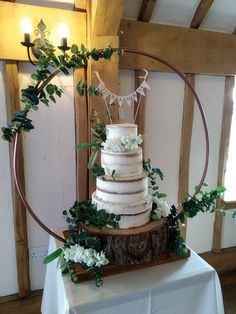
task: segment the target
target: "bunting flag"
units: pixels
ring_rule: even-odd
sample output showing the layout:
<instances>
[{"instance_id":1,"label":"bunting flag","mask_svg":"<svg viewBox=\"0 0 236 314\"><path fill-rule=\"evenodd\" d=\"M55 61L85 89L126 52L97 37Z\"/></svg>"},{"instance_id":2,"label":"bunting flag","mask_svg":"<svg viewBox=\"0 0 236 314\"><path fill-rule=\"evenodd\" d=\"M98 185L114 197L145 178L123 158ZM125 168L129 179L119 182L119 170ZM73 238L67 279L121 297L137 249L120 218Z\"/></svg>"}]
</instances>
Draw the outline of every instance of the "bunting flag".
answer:
<instances>
[{"instance_id":1,"label":"bunting flag","mask_svg":"<svg viewBox=\"0 0 236 314\"><path fill-rule=\"evenodd\" d=\"M143 96L145 96L145 89L150 89L150 87L147 82L146 79L148 75L148 71L144 69L145 74L143 77L139 77L144 79L143 80L139 87L133 92L131 94L123 96L114 94L110 90L106 88L105 84L101 79L98 72L96 70L95 73L99 81L99 83L96 89L97 89L102 92L103 98L105 98L109 97L109 102L107 103L111 104L115 102L114 101L118 100L118 103L119 107L123 107L122 106L125 101L130 107L133 99L136 103L138 98L137 93L138 93Z\"/></svg>"}]
</instances>

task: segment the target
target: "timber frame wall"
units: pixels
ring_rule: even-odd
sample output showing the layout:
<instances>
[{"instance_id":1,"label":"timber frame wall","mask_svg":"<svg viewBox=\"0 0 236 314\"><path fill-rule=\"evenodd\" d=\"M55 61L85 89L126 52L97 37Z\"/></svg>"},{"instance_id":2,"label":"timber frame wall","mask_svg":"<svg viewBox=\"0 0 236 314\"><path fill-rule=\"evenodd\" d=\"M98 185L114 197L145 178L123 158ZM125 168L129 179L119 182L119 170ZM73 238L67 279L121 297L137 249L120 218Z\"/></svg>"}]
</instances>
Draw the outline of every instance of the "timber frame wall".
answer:
<instances>
[{"instance_id":1,"label":"timber frame wall","mask_svg":"<svg viewBox=\"0 0 236 314\"><path fill-rule=\"evenodd\" d=\"M223 184L229 140L229 136L232 113L232 93L236 71L235 53L236 47L235 35L198 30L214 0L201 0L192 20L190 28L161 25L148 23L152 15L155 6L159 6L157 0L143 0L137 21L121 20L123 12L125 0L75 0L74 7L74 12L19 4L12 1L0 1L0 26L2 33L0 47L0 59L5 60L5 71L6 91L8 107L8 120L19 105L19 94L17 61L28 61L25 49L19 45L22 34L16 30L11 11L16 12L15 18L19 19L22 13L28 10L31 16L42 17L46 23L52 12L54 16L53 23L56 24L62 14L66 14L70 29L76 30L71 36L71 42L87 44L89 48L102 48L109 45L144 50L164 58L175 65L178 69L186 74L193 87L196 74L226 75L223 121L219 156L218 183ZM118 72L119 68L135 70L135 85L139 84L139 70L145 68L152 71L170 71L166 67L142 57L133 58L127 54L119 60L115 57L104 66L106 61L98 63L91 61L87 68L74 69L74 90L79 79L96 82L93 71L97 70L108 84L109 89L116 92L118 85ZM19 296L23 297L30 293L26 214L13 185L13 198L15 233ZM194 100L187 87L185 87L183 107L182 129L179 168L179 181L178 202L182 201L188 190L189 168L189 161L193 116L193 110ZM99 100L85 96L81 97L75 92L74 100L75 104L76 143L90 139L91 115L94 110L101 111ZM76 152L78 200L84 200L95 187L90 180L87 165L89 154L85 151ZM220 252L221 240L222 214L216 213L213 241L213 251ZM143 98L137 121L140 132L144 133L145 98ZM116 108L112 113L114 121L118 121L118 112ZM23 172L23 153L21 149L19 161ZM236 207L236 202L226 204L228 208ZM12 160L12 148L10 144L10 157ZM114 80L108 80L111 72ZM83 183L79 178L79 173L83 178ZM137 40L142 34L142 41ZM7 22L4 16L9 15ZM185 236L186 227L182 231ZM78 32L78 23L80 31Z\"/></svg>"}]
</instances>

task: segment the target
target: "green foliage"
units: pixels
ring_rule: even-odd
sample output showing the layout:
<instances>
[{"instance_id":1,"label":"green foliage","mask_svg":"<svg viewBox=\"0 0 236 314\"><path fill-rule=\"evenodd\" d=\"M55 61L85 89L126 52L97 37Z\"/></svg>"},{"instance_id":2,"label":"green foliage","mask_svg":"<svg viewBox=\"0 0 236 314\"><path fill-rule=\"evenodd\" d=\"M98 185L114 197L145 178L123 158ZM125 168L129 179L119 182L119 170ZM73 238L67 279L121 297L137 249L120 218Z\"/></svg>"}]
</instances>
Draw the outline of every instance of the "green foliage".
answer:
<instances>
[{"instance_id":1,"label":"green foliage","mask_svg":"<svg viewBox=\"0 0 236 314\"><path fill-rule=\"evenodd\" d=\"M76 146L79 149L87 149L92 148L92 151L89 160L88 165L88 169L93 169L93 167L97 158L99 150L100 150L102 142L106 141L106 128L104 120L103 122L99 117L99 115L96 111L93 115L94 122L95 126L91 129L92 135L92 141L87 143L81 143Z\"/></svg>"},{"instance_id":2,"label":"green foliage","mask_svg":"<svg viewBox=\"0 0 236 314\"><path fill-rule=\"evenodd\" d=\"M184 214L188 217L192 218L196 216L199 212L208 212L206 211L214 212L217 200L222 196L225 191L225 187L218 187L214 190L209 192L200 190L197 194L196 196L192 197L188 196L184 202L182 203L182 207Z\"/></svg>"},{"instance_id":3,"label":"green foliage","mask_svg":"<svg viewBox=\"0 0 236 314\"><path fill-rule=\"evenodd\" d=\"M143 170L148 173L148 174L150 185L149 187L152 189L152 193L153 197L157 197L159 198L166 197L166 194L162 193L159 192L159 187L157 184L158 177L160 180L164 180L164 175L162 171L158 168L153 168L151 164L151 160L149 158L147 161L143 161ZM152 205L155 207L155 204ZM152 208L155 209L157 208Z\"/></svg>"},{"instance_id":4,"label":"green foliage","mask_svg":"<svg viewBox=\"0 0 236 314\"><path fill-rule=\"evenodd\" d=\"M80 221L81 221L88 225L92 225L98 227L98 228L102 228L108 225L109 225L114 228L118 228L119 226L120 215L111 214L107 213L104 209L98 210L97 209L96 205L92 203L90 199L83 202L75 202L73 206L69 209L69 212L71 216L75 222Z\"/></svg>"},{"instance_id":5,"label":"green foliage","mask_svg":"<svg viewBox=\"0 0 236 314\"><path fill-rule=\"evenodd\" d=\"M105 180L104 176L105 174L104 168L101 166L95 163L92 167L91 170L93 174L92 176L92 180L95 181L97 177L102 177L103 180Z\"/></svg>"},{"instance_id":6,"label":"green foliage","mask_svg":"<svg viewBox=\"0 0 236 314\"><path fill-rule=\"evenodd\" d=\"M39 52L40 56L37 65L36 70L30 77L35 81L35 84L29 86L21 91L21 101L24 105L23 109L16 112L14 117L11 122L8 122L7 127L2 127L2 139L12 142L12 140L16 134L24 131L28 132L34 128L32 121L27 116L29 112L38 110L39 103L43 103L44 105L49 106L50 101L56 103L56 97L61 97L63 91L55 85L50 83L51 80L58 71L66 75L69 75L71 69L87 64L90 58L97 61L101 59L110 59L113 54L113 51L111 47L106 48L102 50L93 49L90 51L82 44L79 49L78 45L73 44L71 48L70 54L63 51L59 55L55 55L56 49L50 42L45 39L46 32L46 27L42 20L38 25L37 33L42 35L40 43ZM77 88L79 95L83 96L86 90L90 96L95 95L100 95L99 89L98 91L92 83L88 88L86 82L79 81ZM119 49L116 54L121 55L121 51Z\"/></svg>"}]
</instances>

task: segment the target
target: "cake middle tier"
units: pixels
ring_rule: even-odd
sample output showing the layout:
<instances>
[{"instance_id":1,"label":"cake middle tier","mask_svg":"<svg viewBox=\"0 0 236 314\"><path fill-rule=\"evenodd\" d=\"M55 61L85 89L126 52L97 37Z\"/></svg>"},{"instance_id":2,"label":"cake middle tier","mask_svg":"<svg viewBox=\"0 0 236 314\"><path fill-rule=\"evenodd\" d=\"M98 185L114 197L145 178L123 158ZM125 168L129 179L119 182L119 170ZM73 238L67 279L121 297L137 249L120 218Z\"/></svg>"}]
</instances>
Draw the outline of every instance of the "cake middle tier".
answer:
<instances>
[{"instance_id":1,"label":"cake middle tier","mask_svg":"<svg viewBox=\"0 0 236 314\"><path fill-rule=\"evenodd\" d=\"M106 176L102 177L98 177L96 183L96 194L99 199L110 202L117 203L131 203L139 201L147 197L148 193L148 178L146 173L142 172L140 175L134 176L127 178L118 178L114 180L112 177Z\"/></svg>"},{"instance_id":2,"label":"cake middle tier","mask_svg":"<svg viewBox=\"0 0 236 314\"><path fill-rule=\"evenodd\" d=\"M143 166L142 149L140 146L137 150L128 152L123 152L117 153L111 152L107 152L103 150L101 152L101 165L104 169L106 175L111 176L113 171L115 171L115 175L117 175L117 177L128 177L137 175L141 174L143 170Z\"/></svg>"},{"instance_id":3,"label":"cake middle tier","mask_svg":"<svg viewBox=\"0 0 236 314\"><path fill-rule=\"evenodd\" d=\"M101 210L103 209L107 212L111 214L119 215L120 217L119 224L119 228L123 229L124 228L129 228L138 227L143 225L150 221L150 214L152 207L152 197L150 194L146 197L138 202L126 203L118 203L110 201L104 201L97 197L96 190L92 195L92 202L97 205L97 210Z\"/></svg>"}]
</instances>

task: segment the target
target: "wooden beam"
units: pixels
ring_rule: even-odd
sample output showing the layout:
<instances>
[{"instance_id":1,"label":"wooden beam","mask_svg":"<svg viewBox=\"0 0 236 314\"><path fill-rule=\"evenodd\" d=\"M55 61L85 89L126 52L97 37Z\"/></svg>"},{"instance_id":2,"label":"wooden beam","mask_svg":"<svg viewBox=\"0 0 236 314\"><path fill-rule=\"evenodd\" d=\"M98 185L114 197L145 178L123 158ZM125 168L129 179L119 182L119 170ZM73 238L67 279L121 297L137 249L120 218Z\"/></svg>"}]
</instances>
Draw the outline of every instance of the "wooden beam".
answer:
<instances>
[{"instance_id":1,"label":"wooden beam","mask_svg":"<svg viewBox=\"0 0 236 314\"><path fill-rule=\"evenodd\" d=\"M112 36L106 36L108 31L105 27L99 30L100 36L95 36L92 32L93 20L99 21L99 17L94 17L95 13L101 12L100 9L96 8L99 4L100 5L107 3L108 7L112 6L112 10L110 12L107 6L107 13L104 12L104 14L109 14L109 20L113 19L112 18L112 14L116 15L115 16L115 23L117 23L117 16L114 10L118 3L123 3L123 1L93 1L88 1L87 13L87 17L88 45L91 48L96 47L97 49L101 49L109 46L115 47L119 47L119 40L118 36L113 36L116 32L116 28L111 29ZM118 77L119 79L118 70L118 56L114 56L109 60L102 60L98 62L91 59L88 64L87 73L87 78L88 84L92 83L96 85L99 83L94 71L97 71L102 79L106 84L107 88L113 92L113 93L117 93L118 89ZM91 138L91 133L90 131L93 124L93 118L92 116L95 111L99 113L100 117L107 123L109 124L109 120L105 118L103 113L105 108L105 103L103 99L96 96L91 96L93 97L88 97L88 122L89 138ZM118 110L118 106L114 106L111 110L111 112L113 123L117 123L119 121ZM91 178L91 173L89 179L89 196L95 189L95 182Z\"/></svg>"},{"instance_id":2,"label":"wooden beam","mask_svg":"<svg viewBox=\"0 0 236 314\"><path fill-rule=\"evenodd\" d=\"M228 154L230 134L231 125L233 110L233 92L235 81L235 77L226 77L225 82L224 103L223 112L223 116L221 128L221 137L219 154L218 171L218 178L217 185L224 185L226 166ZM212 248L213 252L219 253L221 248L221 243L222 225L223 217L221 212L217 211L215 215L214 227L213 234L213 239Z\"/></svg>"},{"instance_id":3,"label":"wooden beam","mask_svg":"<svg viewBox=\"0 0 236 314\"><path fill-rule=\"evenodd\" d=\"M189 169L190 151L192 134L192 130L194 111L194 98L192 93L187 85L185 84L184 98L183 105L182 126L181 137L180 154L179 169L178 200L178 204L181 204L184 200L186 196L189 189ZM186 77L190 83L194 87L195 85L195 76L192 74L187 74ZM185 239L186 235L186 225L182 229L182 235Z\"/></svg>"},{"instance_id":4,"label":"wooden beam","mask_svg":"<svg viewBox=\"0 0 236 314\"><path fill-rule=\"evenodd\" d=\"M142 21L149 22L149 21L151 17L155 6L156 0L143 0L139 13L138 17L138 21ZM138 132L141 134L145 134L145 115L146 109L145 111L146 105L146 97L141 97L141 95L139 95L140 99L139 98L140 105L138 113L136 119L135 123L138 125ZM141 76L143 75L143 71L136 70L135 73L135 90L141 83L140 75ZM134 105L134 116L135 114L137 109L138 103L139 102L135 102ZM143 152L145 148L145 147L143 142L142 146Z\"/></svg>"},{"instance_id":5,"label":"wooden beam","mask_svg":"<svg viewBox=\"0 0 236 314\"><path fill-rule=\"evenodd\" d=\"M28 5L16 3L12 3L0 1L0 27L1 31L0 52L0 59L26 61L28 60L26 49L19 43L23 41L23 33L21 29L21 22L23 18L27 18L31 19L34 30L42 17L47 29L51 31L50 40L57 46L60 42L59 34L57 35L58 24L62 22L67 23L69 30L68 43L69 45L73 43L86 45L86 13L69 11L70 10L64 10L52 8L47 8L39 6ZM35 39L33 35L31 39L32 41Z\"/></svg>"},{"instance_id":6,"label":"wooden beam","mask_svg":"<svg viewBox=\"0 0 236 314\"><path fill-rule=\"evenodd\" d=\"M151 18L155 7L156 1L157 0L143 0L141 6L137 20L139 20L138 21L149 22Z\"/></svg>"},{"instance_id":7,"label":"wooden beam","mask_svg":"<svg viewBox=\"0 0 236 314\"><path fill-rule=\"evenodd\" d=\"M109 36L113 35L117 35L122 15L123 15L124 5L125 1L123 0L93 0L92 2L91 13L91 34L96 35Z\"/></svg>"},{"instance_id":8,"label":"wooden beam","mask_svg":"<svg viewBox=\"0 0 236 314\"><path fill-rule=\"evenodd\" d=\"M198 6L197 10L196 10L191 23L190 27L193 28L197 29L203 21L209 10L211 6L214 1L215 0L201 0Z\"/></svg>"},{"instance_id":9,"label":"wooden beam","mask_svg":"<svg viewBox=\"0 0 236 314\"><path fill-rule=\"evenodd\" d=\"M228 74L236 74L236 64L235 59L236 43L235 36L231 34L222 33L172 26L141 22L129 20L122 20L120 28L121 33L120 38L120 47L138 49L160 57L175 65L179 70L185 73L192 73L215 74L223 75ZM171 71L165 66L148 58L140 56L134 56L130 54L124 54L120 63L120 68L141 69L146 69L154 71Z\"/></svg>"},{"instance_id":10,"label":"wooden beam","mask_svg":"<svg viewBox=\"0 0 236 314\"><path fill-rule=\"evenodd\" d=\"M74 0L74 6L73 10L75 11L82 12L86 12L87 8L87 0Z\"/></svg>"},{"instance_id":11,"label":"wooden beam","mask_svg":"<svg viewBox=\"0 0 236 314\"><path fill-rule=\"evenodd\" d=\"M76 88L78 82L81 80L84 82L87 80L86 75L86 70L83 66L83 68L79 68L74 70L74 94L75 116L76 143L76 144L81 143L88 142L88 123L87 119L88 113L87 96L80 96ZM77 189L76 187L77 195L77 200L81 201L85 201L89 197L88 192L88 171L87 167L88 161L88 150L76 150L76 181Z\"/></svg>"},{"instance_id":12,"label":"wooden beam","mask_svg":"<svg viewBox=\"0 0 236 314\"><path fill-rule=\"evenodd\" d=\"M16 258L17 271L19 296L22 297L29 295L30 291L30 278L29 271L28 250L27 227L27 223L26 212L24 207L21 201L15 186L13 176L13 169L12 165L13 155L13 145L9 145L10 153L10 164L12 176L12 196L13 204L14 222L15 236ZM18 68L16 62L6 62L4 68L5 81L5 85L7 105L7 118L9 122L14 116L14 112L20 109L19 89L18 72ZM20 145L18 156L18 162L21 181L22 186L24 186L24 166L23 153L22 142Z\"/></svg>"}]
</instances>

